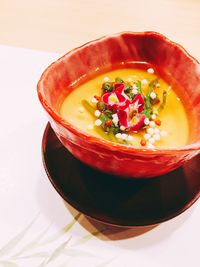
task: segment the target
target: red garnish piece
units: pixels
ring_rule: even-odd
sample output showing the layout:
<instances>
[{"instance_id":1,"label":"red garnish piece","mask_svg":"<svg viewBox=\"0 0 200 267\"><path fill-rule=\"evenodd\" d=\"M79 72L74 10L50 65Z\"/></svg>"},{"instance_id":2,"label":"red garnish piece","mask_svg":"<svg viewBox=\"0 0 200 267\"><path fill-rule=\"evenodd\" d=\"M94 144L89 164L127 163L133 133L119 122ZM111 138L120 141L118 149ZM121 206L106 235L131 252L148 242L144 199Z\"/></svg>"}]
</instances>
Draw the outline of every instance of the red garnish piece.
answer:
<instances>
[{"instance_id":1,"label":"red garnish piece","mask_svg":"<svg viewBox=\"0 0 200 267\"><path fill-rule=\"evenodd\" d=\"M146 141L143 137L140 142L141 146L146 146Z\"/></svg>"},{"instance_id":2,"label":"red garnish piece","mask_svg":"<svg viewBox=\"0 0 200 267\"><path fill-rule=\"evenodd\" d=\"M124 84L123 83L119 83L114 85L114 89L115 93L117 93L122 94L124 91Z\"/></svg>"},{"instance_id":3,"label":"red garnish piece","mask_svg":"<svg viewBox=\"0 0 200 267\"><path fill-rule=\"evenodd\" d=\"M129 105L130 101L130 100L126 94L124 92L124 84L122 83L118 84L115 84L114 86L114 90L111 92L103 94L102 99L102 100L106 105L108 109L116 109L125 108Z\"/></svg>"},{"instance_id":4,"label":"red garnish piece","mask_svg":"<svg viewBox=\"0 0 200 267\"><path fill-rule=\"evenodd\" d=\"M137 108L139 113L141 113L144 109L144 103L145 105L144 96L141 94L137 94L133 100L131 104L135 104Z\"/></svg>"},{"instance_id":5,"label":"red garnish piece","mask_svg":"<svg viewBox=\"0 0 200 267\"><path fill-rule=\"evenodd\" d=\"M99 96L94 95L96 96L93 97L99 101L101 97Z\"/></svg>"},{"instance_id":6,"label":"red garnish piece","mask_svg":"<svg viewBox=\"0 0 200 267\"><path fill-rule=\"evenodd\" d=\"M124 126L128 131L137 131L144 125L144 121L146 117L143 113L142 115L141 113L144 109L144 98L142 94L141 94L136 95L136 96L132 102L130 102L128 106L124 108L118 110L117 113L119 120L119 122L120 126Z\"/></svg>"},{"instance_id":7,"label":"red garnish piece","mask_svg":"<svg viewBox=\"0 0 200 267\"><path fill-rule=\"evenodd\" d=\"M112 123L112 120L107 120L109 121L105 121L107 122L105 123L107 127L110 127Z\"/></svg>"},{"instance_id":8,"label":"red garnish piece","mask_svg":"<svg viewBox=\"0 0 200 267\"><path fill-rule=\"evenodd\" d=\"M155 122L156 125L160 126L161 125L161 121L158 119L156 119Z\"/></svg>"}]
</instances>

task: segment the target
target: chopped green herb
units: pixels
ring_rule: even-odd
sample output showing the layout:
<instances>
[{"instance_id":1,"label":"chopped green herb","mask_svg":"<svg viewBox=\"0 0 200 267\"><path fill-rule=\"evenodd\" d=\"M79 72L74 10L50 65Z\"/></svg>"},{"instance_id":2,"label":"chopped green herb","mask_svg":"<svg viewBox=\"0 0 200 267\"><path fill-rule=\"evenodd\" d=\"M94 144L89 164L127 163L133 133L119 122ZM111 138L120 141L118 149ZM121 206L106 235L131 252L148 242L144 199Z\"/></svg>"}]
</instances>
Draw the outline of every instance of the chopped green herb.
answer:
<instances>
[{"instance_id":1,"label":"chopped green herb","mask_svg":"<svg viewBox=\"0 0 200 267\"><path fill-rule=\"evenodd\" d=\"M142 94L142 88L141 81L139 80L137 80L135 84L136 84L138 92L141 94Z\"/></svg>"},{"instance_id":2,"label":"chopped green herb","mask_svg":"<svg viewBox=\"0 0 200 267\"><path fill-rule=\"evenodd\" d=\"M127 93L125 94L130 93L131 89L131 85L129 83L125 83L124 90L124 92Z\"/></svg>"},{"instance_id":3,"label":"chopped green herb","mask_svg":"<svg viewBox=\"0 0 200 267\"><path fill-rule=\"evenodd\" d=\"M97 104L97 108L101 111L104 111L106 109L106 105L101 101L100 100Z\"/></svg>"},{"instance_id":4,"label":"chopped green herb","mask_svg":"<svg viewBox=\"0 0 200 267\"><path fill-rule=\"evenodd\" d=\"M114 136L115 135L120 132L120 127L118 126L116 127L113 123L110 128L110 131L113 132Z\"/></svg>"},{"instance_id":5,"label":"chopped green herb","mask_svg":"<svg viewBox=\"0 0 200 267\"><path fill-rule=\"evenodd\" d=\"M149 83L147 94L149 94L150 96L150 94L156 86L157 82L158 84L158 79L157 78L153 80Z\"/></svg>"},{"instance_id":6,"label":"chopped green herb","mask_svg":"<svg viewBox=\"0 0 200 267\"><path fill-rule=\"evenodd\" d=\"M158 81L157 77L156 79L152 80L149 84L146 96L145 97L145 104L143 114L145 114L146 117L149 118L151 117L152 111L152 106L151 99L150 95L153 90L158 82Z\"/></svg>"},{"instance_id":7,"label":"chopped green herb","mask_svg":"<svg viewBox=\"0 0 200 267\"><path fill-rule=\"evenodd\" d=\"M102 127L94 126L96 132L102 137L110 141L118 142L117 141L117 140L115 136L114 135L114 138L112 134L108 134L104 131ZM91 104L90 106L90 103L86 100L82 100L82 104L89 113L94 116L95 110ZM105 123L108 119L109 118L102 114L101 115L99 118L102 122L103 125L103 122L105 126ZM114 139L115 137L115 141Z\"/></svg>"},{"instance_id":8,"label":"chopped green herb","mask_svg":"<svg viewBox=\"0 0 200 267\"><path fill-rule=\"evenodd\" d=\"M133 100L135 95L132 93L128 93L127 96L132 100Z\"/></svg>"},{"instance_id":9,"label":"chopped green herb","mask_svg":"<svg viewBox=\"0 0 200 267\"><path fill-rule=\"evenodd\" d=\"M164 89L163 93L163 97L162 102L159 107L158 110L158 112L161 112L163 109L166 103L167 93Z\"/></svg>"},{"instance_id":10,"label":"chopped green herb","mask_svg":"<svg viewBox=\"0 0 200 267\"><path fill-rule=\"evenodd\" d=\"M109 120L109 117L102 113L101 114L99 118L102 122L102 127L105 127L106 121Z\"/></svg>"},{"instance_id":11,"label":"chopped green herb","mask_svg":"<svg viewBox=\"0 0 200 267\"><path fill-rule=\"evenodd\" d=\"M125 136L120 134L128 133L127 138L129 137L129 131L134 131L136 125L141 128L137 131L143 130L142 131L148 130L150 123L160 126L161 121L157 119L155 120L156 116L164 107L166 103L167 92L163 91L162 103L157 107L153 106L161 102L157 95L155 89L158 83L158 79L157 78L149 82L147 90L145 96L142 90L142 82L139 80L136 81L132 87L132 83L124 81L118 76L113 82L104 82L102 85L102 96L95 96L97 104L94 108L87 100L83 100L82 104L89 113L94 116L99 117L95 121L94 129L99 135L105 139L110 141L128 145L131 141L127 141ZM142 110L138 108L142 105L143 112L142 113L146 116L144 125L137 125L140 122L138 118L144 119L144 116L140 116L141 111ZM139 97L138 107L133 106L129 106L134 103L134 97L139 94L143 95ZM127 125L131 127L124 127L123 118L127 117ZM120 85L120 90L115 92L118 88L115 84L122 84L123 86ZM129 98L129 100L125 97L125 93ZM141 145L147 145L145 140L145 144L141 143ZM119 116L120 112L124 116ZM108 93L109 93L105 98L104 95ZM142 100L144 97L144 103ZM118 114L118 108L120 111ZM118 98L116 101L116 97Z\"/></svg>"},{"instance_id":12,"label":"chopped green herb","mask_svg":"<svg viewBox=\"0 0 200 267\"><path fill-rule=\"evenodd\" d=\"M104 92L112 92L114 87L113 88L113 84L109 82L105 82L104 84L103 82L102 88Z\"/></svg>"},{"instance_id":13,"label":"chopped green herb","mask_svg":"<svg viewBox=\"0 0 200 267\"><path fill-rule=\"evenodd\" d=\"M112 119L112 114L113 114L111 110L108 109L104 111L104 114L110 119Z\"/></svg>"},{"instance_id":14,"label":"chopped green herb","mask_svg":"<svg viewBox=\"0 0 200 267\"><path fill-rule=\"evenodd\" d=\"M116 77L115 79L115 83L123 83L123 81L120 77Z\"/></svg>"}]
</instances>

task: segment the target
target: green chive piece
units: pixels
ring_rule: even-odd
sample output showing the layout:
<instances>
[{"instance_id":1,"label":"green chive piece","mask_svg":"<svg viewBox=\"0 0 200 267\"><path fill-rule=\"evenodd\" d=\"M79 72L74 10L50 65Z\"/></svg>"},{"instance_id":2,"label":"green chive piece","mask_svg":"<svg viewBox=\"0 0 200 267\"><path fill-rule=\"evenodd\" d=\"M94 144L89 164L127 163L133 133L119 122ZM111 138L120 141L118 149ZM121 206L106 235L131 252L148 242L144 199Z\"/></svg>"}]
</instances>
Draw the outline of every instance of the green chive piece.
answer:
<instances>
[{"instance_id":1,"label":"green chive piece","mask_svg":"<svg viewBox=\"0 0 200 267\"><path fill-rule=\"evenodd\" d=\"M113 84L109 82L105 82L105 84L104 82L102 86L103 92L112 92L114 87L113 88Z\"/></svg>"},{"instance_id":2,"label":"green chive piece","mask_svg":"<svg viewBox=\"0 0 200 267\"><path fill-rule=\"evenodd\" d=\"M131 89L131 85L129 83L125 83L124 90L124 91L126 94L130 93Z\"/></svg>"},{"instance_id":3,"label":"green chive piece","mask_svg":"<svg viewBox=\"0 0 200 267\"><path fill-rule=\"evenodd\" d=\"M123 81L120 77L116 77L115 79L115 83L123 83Z\"/></svg>"},{"instance_id":4,"label":"green chive piece","mask_svg":"<svg viewBox=\"0 0 200 267\"><path fill-rule=\"evenodd\" d=\"M100 117L99 115L99 118L102 122L102 126L105 127L106 121L110 120L109 119L109 117L107 117L104 113L101 113Z\"/></svg>"},{"instance_id":5,"label":"green chive piece","mask_svg":"<svg viewBox=\"0 0 200 267\"><path fill-rule=\"evenodd\" d=\"M135 95L132 93L128 93L127 96L132 100L133 100Z\"/></svg>"},{"instance_id":6,"label":"green chive piece","mask_svg":"<svg viewBox=\"0 0 200 267\"><path fill-rule=\"evenodd\" d=\"M95 110L95 108L86 100L82 100L82 104L87 111L92 115L94 116Z\"/></svg>"},{"instance_id":7,"label":"green chive piece","mask_svg":"<svg viewBox=\"0 0 200 267\"><path fill-rule=\"evenodd\" d=\"M158 109L158 112L161 112L164 108L164 107L166 103L167 93L164 89L163 94L162 103L160 105Z\"/></svg>"},{"instance_id":8,"label":"green chive piece","mask_svg":"<svg viewBox=\"0 0 200 267\"><path fill-rule=\"evenodd\" d=\"M151 117L152 111L151 99L150 95L153 90L158 82L158 81L157 77L156 79L152 80L149 84L146 96L145 97L145 104L144 111L142 113L148 118L150 118Z\"/></svg>"},{"instance_id":9,"label":"green chive piece","mask_svg":"<svg viewBox=\"0 0 200 267\"><path fill-rule=\"evenodd\" d=\"M137 89L140 94L142 94L142 85L140 80L137 80L136 83Z\"/></svg>"}]
</instances>

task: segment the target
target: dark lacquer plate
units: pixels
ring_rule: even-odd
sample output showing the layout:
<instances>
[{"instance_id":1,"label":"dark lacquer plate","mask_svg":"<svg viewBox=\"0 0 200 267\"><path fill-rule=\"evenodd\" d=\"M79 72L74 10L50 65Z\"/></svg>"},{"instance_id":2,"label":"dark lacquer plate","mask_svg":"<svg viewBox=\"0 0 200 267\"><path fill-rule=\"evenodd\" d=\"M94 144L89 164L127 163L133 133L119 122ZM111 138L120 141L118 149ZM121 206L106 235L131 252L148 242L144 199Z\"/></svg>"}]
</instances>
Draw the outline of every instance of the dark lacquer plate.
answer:
<instances>
[{"instance_id":1,"label":"dark lacquer plate","mask_svg":"<svg viewBox=\"0 0 200 267\"><path fill-rule=\"evenodd\" d=\"M197 156L182 167L170 173L156 178L136 180L132 179L126 179L105 174L95 170L85 165L73 157L60 142L51 128L49 123L45 130L42 143L43 162L48 176L51 182L61 197L77 210L90 217L105 223L122 226L142 226L156 224L171 219L184 211L192 205L198 198L200 194L200 156Z\"/></svg>"}]
</instances>

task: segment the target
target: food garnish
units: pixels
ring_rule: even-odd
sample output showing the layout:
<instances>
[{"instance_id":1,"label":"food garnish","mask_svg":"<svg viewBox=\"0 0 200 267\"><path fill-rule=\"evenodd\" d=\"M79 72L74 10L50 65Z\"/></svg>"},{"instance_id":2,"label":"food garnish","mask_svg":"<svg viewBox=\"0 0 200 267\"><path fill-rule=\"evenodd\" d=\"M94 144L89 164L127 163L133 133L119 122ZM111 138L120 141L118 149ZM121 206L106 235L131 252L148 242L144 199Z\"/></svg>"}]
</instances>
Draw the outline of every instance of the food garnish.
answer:
<instances>
[{"instance_id":1,"label":"food garnish","mask_svg":"<svg viewBox=\"0 0 200 267\"><path fill-rule=\"evenodd\" d=\"M161 121L158 117L160 112L164 109L167 97L167 93L164 89L162 95L162 101L158 97L158 92L162 89L157 78L149 81L145 79L141 80L135 80L129 79L126 81L117 76L114 81L111 82L109 78L105 77L102 86L102 94L99 96L93 96L91 100L91 105L88 100L83 100L82 103L83 107L95 118L94 125L94 129L103 137L108 140L128 145L131 145L134 138L134 134L141 134L141 139L140 143L142 147L155 148L155 142L159 141L159 140L168 133L159 129ZM146 71L153 74L154 70L150 68Z\"/></svg>"}]
</instances>

